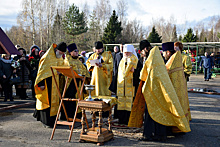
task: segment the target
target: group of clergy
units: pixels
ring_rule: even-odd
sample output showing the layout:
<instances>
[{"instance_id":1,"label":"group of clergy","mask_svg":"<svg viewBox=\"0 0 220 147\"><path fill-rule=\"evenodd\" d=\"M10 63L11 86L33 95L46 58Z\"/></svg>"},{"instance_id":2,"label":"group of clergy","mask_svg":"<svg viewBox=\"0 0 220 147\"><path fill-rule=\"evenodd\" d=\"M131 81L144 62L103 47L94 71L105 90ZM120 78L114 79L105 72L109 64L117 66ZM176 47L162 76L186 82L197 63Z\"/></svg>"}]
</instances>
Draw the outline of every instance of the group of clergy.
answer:
<instances>
[{"instance_id":1,"label":"group of clergy","mask_svg":"<svg viewBox=\"0 0 220 147\"><path fill-rule=\"evenodd\" d=\"M129 44L121 44L119 52L114 59L110 51L104 51L103 43L99 41L95 42L95 51L86 62L87 67L79 61L78 54L79 51L75 43L68 45L62 41L59 45L53 44L40 60L37 77L35 81L36 103L36 109L33 116L43 123L45 127L53 127L58 109L59 105L59 95L54 83L50 69L51 66L72 66L73 70L78 74L88 77L91 85L95 85L95 89L92 94L94 96L111 96L111 92L115 93L119 103L115 107L114 117L119 119L119 125L125 125L129 127L142 127L144 122L144 131L142 140L165 140L168 135L174 135L172 133L191 132L189 122L191 118L187 89L186 78L190 74L191 62L187 55L181 54L183 47L181 42L168 42L162 44L163 56L157 46L153 48L147 40L142 40L139 47L142 55L139 59L133 45ZM67 84L67 89L65 97L72 98L76 98L76 90L73 80ZM68 116L73 117L76 105L75 101L74 102L64 104L67 110ZM58 72L55 77L62 88L62 79L66 79ZM66 119L62 110L60 119ZM99 60L95 65L90 61ZM63 55L66 51L66 58L63 60ZM80 85L80 79L76 82ZM90 78L89 72L92 73ZM81 117L80 114L76 116Z\"/></svg>"}]
</instances>

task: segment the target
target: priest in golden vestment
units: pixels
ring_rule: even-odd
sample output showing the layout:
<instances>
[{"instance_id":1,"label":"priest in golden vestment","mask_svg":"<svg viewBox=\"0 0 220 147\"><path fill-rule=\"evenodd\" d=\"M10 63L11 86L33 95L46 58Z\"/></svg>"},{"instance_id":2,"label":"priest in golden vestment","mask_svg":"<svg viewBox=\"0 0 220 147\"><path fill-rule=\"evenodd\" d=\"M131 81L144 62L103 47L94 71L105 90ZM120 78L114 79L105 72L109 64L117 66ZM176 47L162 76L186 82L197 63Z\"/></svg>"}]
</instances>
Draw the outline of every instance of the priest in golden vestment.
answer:
<instances>
[{"instance_id":1,"label":"priest in golden vestment","mask_svg":"<svg viewBox=\"0 0 220 147\"><path fill-rule=\"evenodd\" d=\"M125 44L127 45L124 45L123 53L123 57L120 62L119 64L118 71L117 88L118 106L117 108L118 112L119 124L123 124L127 125L128 123L133 102L134 92L135 94L135 88L133 85L133 77L134 69L136 69L138 60L137 55L134 49L134 46L129 44Z\"/></svg>"},{"instance_id":2,"label":"priest in golden vestment","mask_svg":"<svg viewBox=\"0 0 220 147\"><path fill-rule=\"evenodd\" d=\"M184 70L182 62L182 56L180 51L175 52L174 46L173 42L169 42L167 43L163 43L162 46L163 52L174 52L174 54L164 57L168 59L168 60L166 63L166 67L170 78L175 90L178 97L181 105L183 109L185 115L188 121L191 120L191 115L190 111L188 95L186 79L185 78ZM179 132L177 128L173 128L173 132Z\"/></svg>"},{"instance_id":3,"label":"priest in golden vestment","mask_svg":"<svg viewBox=\"0 0 220 147\"><path fill-rule=\"evenodd\" d=\"M113 60L111 52L103 50L103 43L99 41L97 42L95 42L95 50L96 52L90 56L88 60L86 61L87 69L92 72L91 82L90 83L91 85L95 85L95 90L90 93L94 96L109 96L111 95L111 91L109 89L110 83L111 85L112 78L113 64ZM90 60L98 60L98 63L92 64L91 63L92 61Z\"/></svg>"},{"instance_id":4,"label":"priest in golden vestment","mask_svg":"<svg viewBox=\"0 0 220 147\"><path fill-rule=\"evenodd\" d=\"M177 51L181 51L182 57L182 62L184 70L185 77L188 82L189 80L190 75L192 72L192 68L191 57L185 53L183 51L183 44L180 42L175 42L174 45L174 50Z\"/></svg>"},{"instance_id":5,"label":"priest in golden vestment","mask_svg":"<svg viewBox=\"0 0 220 147\"><path fill-rule=\"evenodd\" d=\"M79 59L79 51L75 43L73 43L67 46L68 52L67 50L65 61L64 59L65 66L71 66L72 68L77 74L87 77L87 78L90 77L89 73L85 66ZM78 99L77 92L74 81L73 79L72 79L68 81L67 90L64 97L69 98ZM75 113L76 107L76 102L74 101L64 101L64 103L68 117L73 118ZM78 87L79 91L81 88L81 79L76 79L76 80ZM63 110L62 109L60 119L62 120L66 120L66 118ZM81 113L78 113L77 116L77 118L81 118Z\"/></svg>"},{"instance_id":6,"label":"priest in golden vestment","mask_svg":"<svg viewBox=\"0 0 220 147\"><path fill-rule=\"evenodd\" d=\"M52 44L48 51L44 54L40 60L39 65L38 71L34 86L37 100L36 103L36 109L34 113L34 117L38 119L37 120L42 122L43 123L45 127L53 127L58 109L59 107L59 97L58 92L55 85L54 80L52 77L52 73L50 67L53 66L62 66L64 65L64 61L62 57L66 50L67 45L63 42L59 43L61 44L55 45L57 44ZM59 74L55 71L53 72L58 74L55 75L56 80L59 81Z\"/></svg>"},{"instance_id":7,"label":"priest in golden vestment","mask_svg":"<svg viewBox=\"0 0 220 147\"><path fill-rule=\"evenodd\" d=\"M165 64L158 47L154 47L150 52L149 56L146 61L140 75L141 80L134 104L132 108L132 113L129 120L129 127L135 127L140 126L140 124L144 122L138 122L141 114L143 118L143 112L135 111L139 107L143 107L143 98L146 103L145 114L144 127L143 138L140 139L144 141L151 140L165 140L168 135L169 135L170 131L168 132L169 126L177 127L181 132L191 132L190 127L187 119L185 115L176 93L168 74Z\"/></svg>"}]
</instances>

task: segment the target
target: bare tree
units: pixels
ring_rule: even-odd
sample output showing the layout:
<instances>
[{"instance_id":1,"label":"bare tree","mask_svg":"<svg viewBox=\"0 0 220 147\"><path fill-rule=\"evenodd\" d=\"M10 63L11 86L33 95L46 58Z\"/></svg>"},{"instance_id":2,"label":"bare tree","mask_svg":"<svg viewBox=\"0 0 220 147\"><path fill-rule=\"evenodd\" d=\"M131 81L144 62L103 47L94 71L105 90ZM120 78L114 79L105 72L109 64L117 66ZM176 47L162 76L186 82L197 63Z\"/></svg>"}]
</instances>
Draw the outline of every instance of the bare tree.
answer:
<instances>
[{"instance_id":1,"label":"bare tree","mask_svg":"<svg viewBox=\"0 0 220 147\"><path fill-rule=\"evenodd\" d=\"M126 23L126 18L127 14L128 4L125 0L118 0L117 5L117 11L119 19L120 23L121 21L121 25L123 28Z\"/></svg>"},{"instance_id":2,"label":"bare tree","mask_svg":"<svg viewBox=\"0 0 220 147\"><path fill-rule=\"evenodd\" d=\"M97 10L95 11L96 13L96 17L98 18L98 22L99 22L101 29L101 33L103 37L104 29L106 26L107 20L110 18L112 10L111 8L110 1L108 0L98 0L100 1L96 1L96 7L95 5L94 10Z\"/></svg>"}]
</instances>

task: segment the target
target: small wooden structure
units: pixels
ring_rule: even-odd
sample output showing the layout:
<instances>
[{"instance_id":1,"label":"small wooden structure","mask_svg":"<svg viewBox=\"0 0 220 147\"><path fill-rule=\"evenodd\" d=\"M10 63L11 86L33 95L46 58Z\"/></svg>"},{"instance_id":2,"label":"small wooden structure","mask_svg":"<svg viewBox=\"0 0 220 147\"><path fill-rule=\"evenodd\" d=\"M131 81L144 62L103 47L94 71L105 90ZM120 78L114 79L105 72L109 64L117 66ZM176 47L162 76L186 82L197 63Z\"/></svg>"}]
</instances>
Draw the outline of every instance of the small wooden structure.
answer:
<instances>
[{"instance_id":1,"label":"small wooden structure","mask_svg":"<svg viewBox=\"0 0 220 147\"><path fill-rule=\"evenodd\" d=\"M53 78L54 78L57 90L59 94L60 100L61 100L60 105L58 110L57 115L54 126L50 140L51 139L52 141L55 132L56 126L57 124L64 125L68 125L71 131L69 137L68 142L70 142L72 135L72 134L74 127L75 122L81 122L81 120L76 118L76 117L78 110L78 104L81 99L82 94L85 81L86 77L81 76L76 73L72 68L71 66L65 67L52 66L51 69ZM64 97L67 89L67 85L68 81L71 77L74 81L75 87L77 91L78 99L66 98ZM74 118L69 118L66 111L64 103L64 101L76 101L77 103L76 109L75 113ZM63 75L67 77L66 80L65 85L64 87L62 96L61 96L58 85L56 80L54 70L52 69L54 69L58 72L62 73ZM63 108L67 121L62 121L58 120L61 109L61 107ZM80 91L79 90L77 85L76 78L80 78L83 79L82 85ZM86 124L87 124L87 128L89 128L88 121L87 123L87 118L85 118Z\"/></svg>"},{"instance_id":2,"label":"small wooden structure","mask_svg":"<svg viewBox=\"0 0 220 147\"><path fill-rule=\"evenodd\" d=\"M112 107L102 101L87 101L81 100L78 105L81 108L82 112L82 131L80 137L80 142L86 141L97 142L97 145L103 145L105 141L107 141L113 138L113 135L111 126L111 122L112 118L111 115ZM85 130L85 123L86 117L85 110L93 111L92 112L92 128ZM109 111L108 124L109 124L108 128L102 128L102 122L103 124L102 116L102 112L106 112L104 111ZM96 117L95 112L99 112L98 128L95 124Z\"/></svg>"}]
</instances>

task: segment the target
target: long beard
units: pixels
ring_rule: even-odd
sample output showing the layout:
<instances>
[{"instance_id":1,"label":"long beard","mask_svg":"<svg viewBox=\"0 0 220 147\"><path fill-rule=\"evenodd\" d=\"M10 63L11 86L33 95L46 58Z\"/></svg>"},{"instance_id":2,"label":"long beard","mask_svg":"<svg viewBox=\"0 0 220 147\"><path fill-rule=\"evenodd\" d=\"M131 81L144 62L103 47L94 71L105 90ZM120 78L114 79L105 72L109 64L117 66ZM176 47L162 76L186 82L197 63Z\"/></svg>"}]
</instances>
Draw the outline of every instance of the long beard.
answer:
<instances>
[{"instance_id":1,"label":"long beard","mask_svg":"<svg viewBox=\"0 0 220 147\"><path fill-rule=\"evenodd\" d=\"M58 52L60 51L56 51L56 58L61 58L62 56L63 55Z\"/></svg>"}]
</instances>

